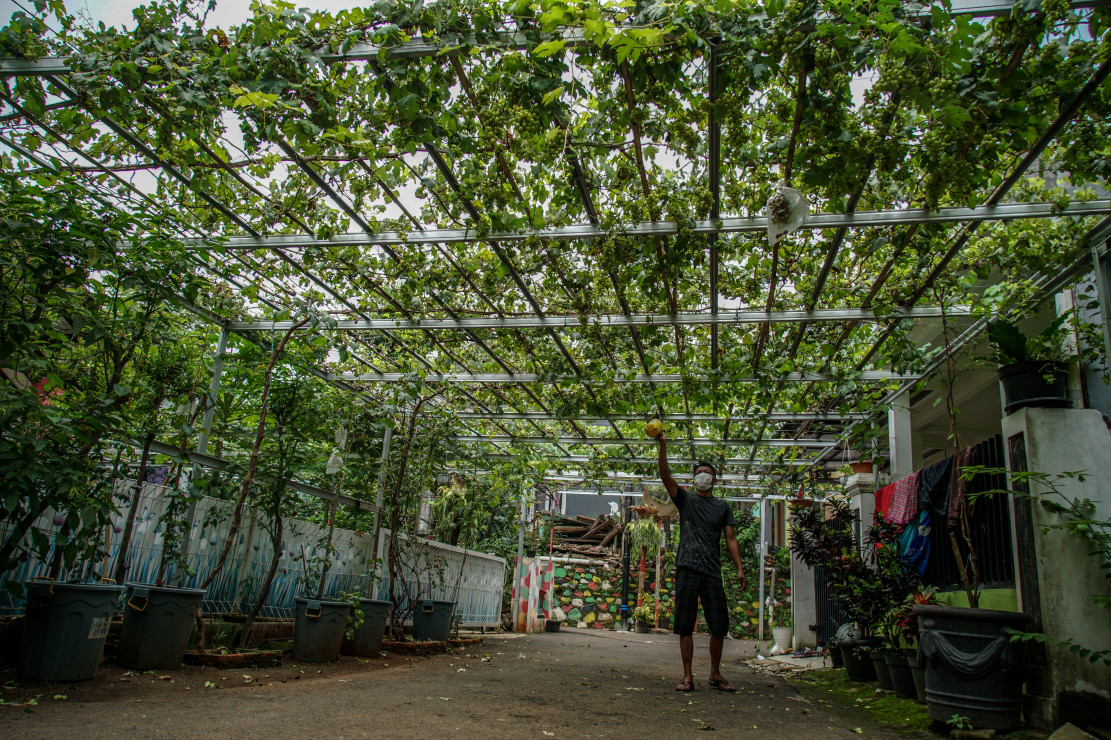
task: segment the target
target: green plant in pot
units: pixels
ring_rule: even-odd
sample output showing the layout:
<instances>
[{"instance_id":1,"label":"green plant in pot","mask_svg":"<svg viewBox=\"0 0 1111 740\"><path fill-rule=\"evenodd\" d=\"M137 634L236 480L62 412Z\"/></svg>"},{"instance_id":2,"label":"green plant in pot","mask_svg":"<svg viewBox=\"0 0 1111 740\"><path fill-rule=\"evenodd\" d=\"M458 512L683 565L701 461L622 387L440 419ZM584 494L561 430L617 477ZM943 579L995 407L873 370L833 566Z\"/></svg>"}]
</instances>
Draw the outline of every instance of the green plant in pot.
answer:
<instances>
[{"instance_id":1,"label":"green plant in pot","mask_svg":"<svg viewBox=\"0 0 1111 740\"><path fill-rule=\"evenodd\" d=\"M129 583L116 661L124 667L141 670L178 668L183 658L195 618L205 591L167 585L164 580L171 564L183 570L186 566L183 549L190 492L179 491L175 481L162 491L168 505L159 521L164 530L159 567L153 583ZM152 443L160 433L173 429L190 429L202 407L193 403L199 382L199 360L185 345L173 342L171 336L163 336L138 365L133 382L132 412L136 419L135 436L141 440L142 452L117 555L115 580L123 584L131 568L130 545L145 486ZM179 446L186 447L186 434L181 432ZM184 460L176 462L179 478Z\"/></svg>"},{"instance_id":2,"label":"green plant in pot","mask_svg":"<svg viewBox=\"0 0 1111 740\"><path fill-rule=\"evenodd\" d=\"M1011 413L1025 407L1045 407L1056 408L1072 406L1067 397L1067 367L1077 359L1066 349L1070 331L1069 313L1057 317L1039 334L1031 336L1024 333L1016 323L1006 320L997 320L988 326L987 331L994 350L990 358L999 364L998 374L1006 397L1005 412Z\"/></svg>"},{"instance_id":3,"label":"green plant in pot","mask_svg":"<svg viewBox=\"0 0 1111 740\"><path fill-rule=\"evenodd\" d=\"M652 599L646 599L641 605L633 609L631 613L632 618L636 621L636 631L642 633L647 633L655 622L656 618L656 602Z\"/></svg>"},{"instance_id":4,"label":"green plant in pot","mask_svg":"<svg viewBox=\"0 0 1111 740\"><path fill-rule=\"evenodd\" d=\"M953 606L925 603L916 604L912 608L919 622L920 642L919 661L923 668L927 710L932 719L944 721L956 712L966 716L975 727L1003 731L1015 729L1021 724L1024 674L1022 651L1009 643L1008 634L1028 623L1029 617L1024 613L979 608L981 581L978 553L972 542L971 511L976 499L963 495L958 513L959 526L950 532L950 540L969 606ZM959 471L961 481L969 481L981 471L971 467Z\"/></svg>"},{"instance_id":5,"label":"green plant in pot","mask_svg":"<svg viewBox=\"0 0 1111 740\"><path fill-rule=\"evenodd\" d=\"M853 528L857 516L845 499L836 498L826 502L828 517L816 506L794 506L791 528L791 550L807 566L823 569L830 593L859 630L861 637L855 640L844 640L839 644L850 678L861 681L877 680L875 666L865 650L881 647L883 640L876 634L881 620L896 604L901 603L914 588L916 578L899 563L894 530L890 524L879 520L870 528L861 547L857 546Z\"/></svg>"}]
</instances>

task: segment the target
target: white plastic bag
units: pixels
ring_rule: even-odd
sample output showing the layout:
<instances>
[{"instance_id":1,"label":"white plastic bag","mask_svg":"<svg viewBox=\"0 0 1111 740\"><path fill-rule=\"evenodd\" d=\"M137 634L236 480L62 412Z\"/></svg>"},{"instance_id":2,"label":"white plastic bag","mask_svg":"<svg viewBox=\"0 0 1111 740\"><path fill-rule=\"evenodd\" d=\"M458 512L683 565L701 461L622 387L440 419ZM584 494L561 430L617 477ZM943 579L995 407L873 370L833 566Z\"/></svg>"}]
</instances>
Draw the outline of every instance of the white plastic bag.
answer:
<instances>
[{"instance_id":1,"label":"white plastic bag","mask_svg":"<svg viewBox=\"0 0 1111 740\"><path fill-rule=\"evenodd\" d=\"M766 204L766 215L768 219L768 233L769 245L774 245L784 236L800 227L804 222L809 212L809 202L801 192L788 186L781 181L774 186L774 192L770 195Z\"/></svg>"}]
</instances>

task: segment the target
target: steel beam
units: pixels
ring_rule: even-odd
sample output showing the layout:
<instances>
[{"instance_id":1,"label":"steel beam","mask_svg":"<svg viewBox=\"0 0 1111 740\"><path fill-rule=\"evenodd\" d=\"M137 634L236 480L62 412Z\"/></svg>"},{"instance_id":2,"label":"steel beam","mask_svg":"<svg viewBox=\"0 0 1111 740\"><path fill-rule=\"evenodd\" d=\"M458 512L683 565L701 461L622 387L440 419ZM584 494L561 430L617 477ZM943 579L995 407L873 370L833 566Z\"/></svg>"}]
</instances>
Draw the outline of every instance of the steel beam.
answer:
<instances>
[{"instance_id":1,"label":"steel beam","mask_svg":"<svg viewBox=\"0 0 1111 740\"><path fill-rule=\"evenodd\" d=\"M364 511L376 512L377 508L374 504L293 480L280 478L258 472L257 477L264 480L279 481L284 481L286 486L301 493L325 500L332 501ZM153 453L185 459L195 464L223 471L230 471L233 467L233 463L210 455L184 450L175 446L155 441L149 446ZM142 445L137 440L134 445Z\"/></svg>"},{"instance_id":2,"label":"steel beam","mask_svg":"<svg viewBox=\"0 0 1111 740\"><path fill-rule=\"evenodd\" d=\"M620 471L607 471L601 475L611 480L632 484L641 483L660 483L659 475L644 475ZM784 479L781 474L734 474L724 473L716 476L718 481L738 482L742 483L747 482L776 481ZM546 473L539 477L547 481L580 482L592 477L576 471L570 471L563 473ZM463 476L490 475L491 471L483 469L447 466L441 471L448 474L454 473ZM673 477L680 482L689 482L693 480L693 476L688 474L672 472Z\"/></svg>"},{"instance_id":3,"label":"steel beam","mask_svg":"<svg viewBox=\"0 0 1111 740\"><path fill-rule=\"evenodd\" d=\"M521 242L532 237L558 241L568 241L613 236L640 237L665 237L678 235L679 224L668 219L615 225L611 230L588 222L544 229L507 232L492 232L480 237L474 228L430 229L406 233L394 232L367 233L351 232L336 235L327 241L304 235L243 236L182 239L184 246L198 248L217 246L228 249L299 249L320 246L390 246L449 243ZM943 208L933 211L921 208L810 215L799 229L815 229L888 227L898 225L998 221L1003 220L1091 216L1111 214L1111 200L1103 199L1084 202L1073 202L1064 207L1048 202L1025 203L1005 203L993 206ZM693 234L766 233L767 216L739 217L727 216L717 220L695 220L692 227Z\"/></svg>"},{"instance_id":4,"label":"steel beam","mask_svg":"<svg viewBox=\"0 0 1111 740\"><path fill-rule=\"evenodd\" d=\"M937 307L919 307L908 310L896 309L886 313L865 309L834 309L759 311L728 311L716 313L642 314L611 314L587 318L589 326L609 327L742 324L767 324L821 321L879 321L907 319L957 318L971 316L971 309L966 306L953 306L944 309ZM537 315L531 316L404 320L398 319L340 320L331 329L339 331L413 331L542 328L555 329L578 327L584 325L579 315ZM268 331L287 330L296 324L292 320L233 322L230 326L235 331Z\"/></svg>"},{"instance_id":5,"label":"steel beam","mask_svg":"<svg viewBox=\"0 0 1111 740\"><path fill-rule=\"evenodd\" d=\"M701 380L711 380L709 376L696 374L688 376L677 374L628 375L611 378L588 379L573 375L522 373L430 373L420 378L427 383L543 383L578 382L585 385L597 383L608 385L615 383L681 383L686 376ZM399 373L356 373L344 372L330 376L341 380L359 382L393 382L416 379L416 375ZM851 379L858 382L918 381L923 375L903 375L886 371L874 370L856 373ZM843 380L835 375L813 373L791 373L783 376L786 382L829 382ZM723 375L712 379L724 383L750 383L759 382L759 377L732 377Z\"/></svg>"},{"instance_id":6,"label":"steel beam","mask_svg":"<svg viewBox=\"0 0 1111 740\"><path fill-rule=\"evenodd\" d=\"M715 460L715 462L729 466L758 467L808 467L816 462L814 458L781 461L746 458L729 458L722 460ZM449 455L446 462L477 460L513 460L518 458L512 454L483 454L469 458L458 455L454 458ZM597 462L596 458L585 455L560 455L558 456L544 456L543 459L554 462L581 463ZM654 457L649 458L627 457L612 457L607 459L615 463L643 465L658 465L658 459ZM691 458L671 458L670 463L674 465L688 465L693 466L698 460Z\"/></svg>"},{"instance_id":7,"label":"steel beam","mask_svg":"<svg viewBox=\"0 0 1111 740\"><path fill-rule=\"evenodd\" d=\"M812 412L773 412L765 414L757 413L742 415L723 416L714 414L687 414L679 413L654 416L662 421L705 422L723 422L727 420L767 419L773 422L813 421L838 423L871 418L871 415L864 413L851 413L847 414ZM455 414L460 419L552 420L563 420L585 422L635 421L644 422L648 417L644 415L585 415L564 417L543 413L492 413L477 411L466 411Z\"/></svg>"},{"instance_id":8,"label":"steel beam","mask_svg":"<svg viewBox=\"0 0 1111 740\"><path fill-rule=\"evenodd\" d=\"M531 436L479 435L449 435L446 439L457 442L484 443L563 444L576 444L598 446L657 445L655 440L647 438L635 439L621 439L602 437L587 437L583 438L562 436L554 437ZM756 442L749 440L719 440L704 438L689 439L669 438L669 442L677 444L687 444L699 447L727 447L756 444L769 447L790 447L829 448L838 446L839 442L828 440L763 439Z\"/></svg>"},{"instance_id":9,"label":"steel beam","mask_svg":"<svg viewBox=\"0 0 1111 740\"><path fill-rule=\"evenodd\" d=\"M494 47L506 50L526 50L531 48L538 39L522 32L508 30L488 34L482 39L469 35L457 43L449 45L427 42L422 39L407 38L395 44L356 43L345 53L318 53L318 57L326 64L360 61L378 61L384 53L388 58L407 59L434 57L457 53L465 53L474 47L488 48ZM16 58L0 58L0 77L59 75L68 74L72 69L66 57L42 57L36 60ZM957 0L946 12L952 16L993 17L1013 14L1015 6L1011 0L972 0L968 2ZM543 34L539 40L564 40L567 49L590 45L581 29L567 29L558 34ZM1107 6L1110 0L1073 0L1068 5L1074 10ZM915 15L922 19L930 17L934 7L925 3ZM752 14L752 20L766 18L765 14Z\"/></svg>"}]
</instances>

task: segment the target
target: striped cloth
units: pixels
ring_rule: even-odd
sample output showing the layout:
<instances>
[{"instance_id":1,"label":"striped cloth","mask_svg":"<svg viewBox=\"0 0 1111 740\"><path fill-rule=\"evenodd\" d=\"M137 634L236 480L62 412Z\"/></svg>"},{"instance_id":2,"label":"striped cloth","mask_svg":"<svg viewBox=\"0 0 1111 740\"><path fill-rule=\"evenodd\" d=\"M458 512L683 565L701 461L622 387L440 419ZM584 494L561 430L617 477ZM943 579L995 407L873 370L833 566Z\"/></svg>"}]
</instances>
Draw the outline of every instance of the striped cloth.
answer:
<instances>
[{"instance_id":1,"label":"striped cloth","mask_svg":"<svg viewBox=\"0 0 1111 740\"><path fill-rule=\"evenodd\" d=\"M899 480L894 483L894 491L886 519L901 528L916 518L918 514L918 493L919 471Z\"/></svg>"}]
</instances>

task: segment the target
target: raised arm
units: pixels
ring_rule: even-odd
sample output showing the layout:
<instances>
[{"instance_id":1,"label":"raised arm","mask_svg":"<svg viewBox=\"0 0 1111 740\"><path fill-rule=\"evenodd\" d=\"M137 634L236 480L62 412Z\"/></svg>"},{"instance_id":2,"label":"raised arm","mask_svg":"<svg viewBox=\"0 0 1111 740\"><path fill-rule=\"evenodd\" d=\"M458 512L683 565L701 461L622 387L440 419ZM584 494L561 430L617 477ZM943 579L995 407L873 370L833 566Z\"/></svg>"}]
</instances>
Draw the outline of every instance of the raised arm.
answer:
<instances>
[{"instance_id":1,"label":"raised arm","mask_svg":"<svg viewBox=\"0 0 1111 740\"><path fill-rule=\"evenodd\" d=\"M675 479L671 476L669 465L666 454L666 434L662 431L655 437L658 441L658 467L661 480L670 497L674 499L677 495L678 485Z\"/></svg>"}]
</instances>

